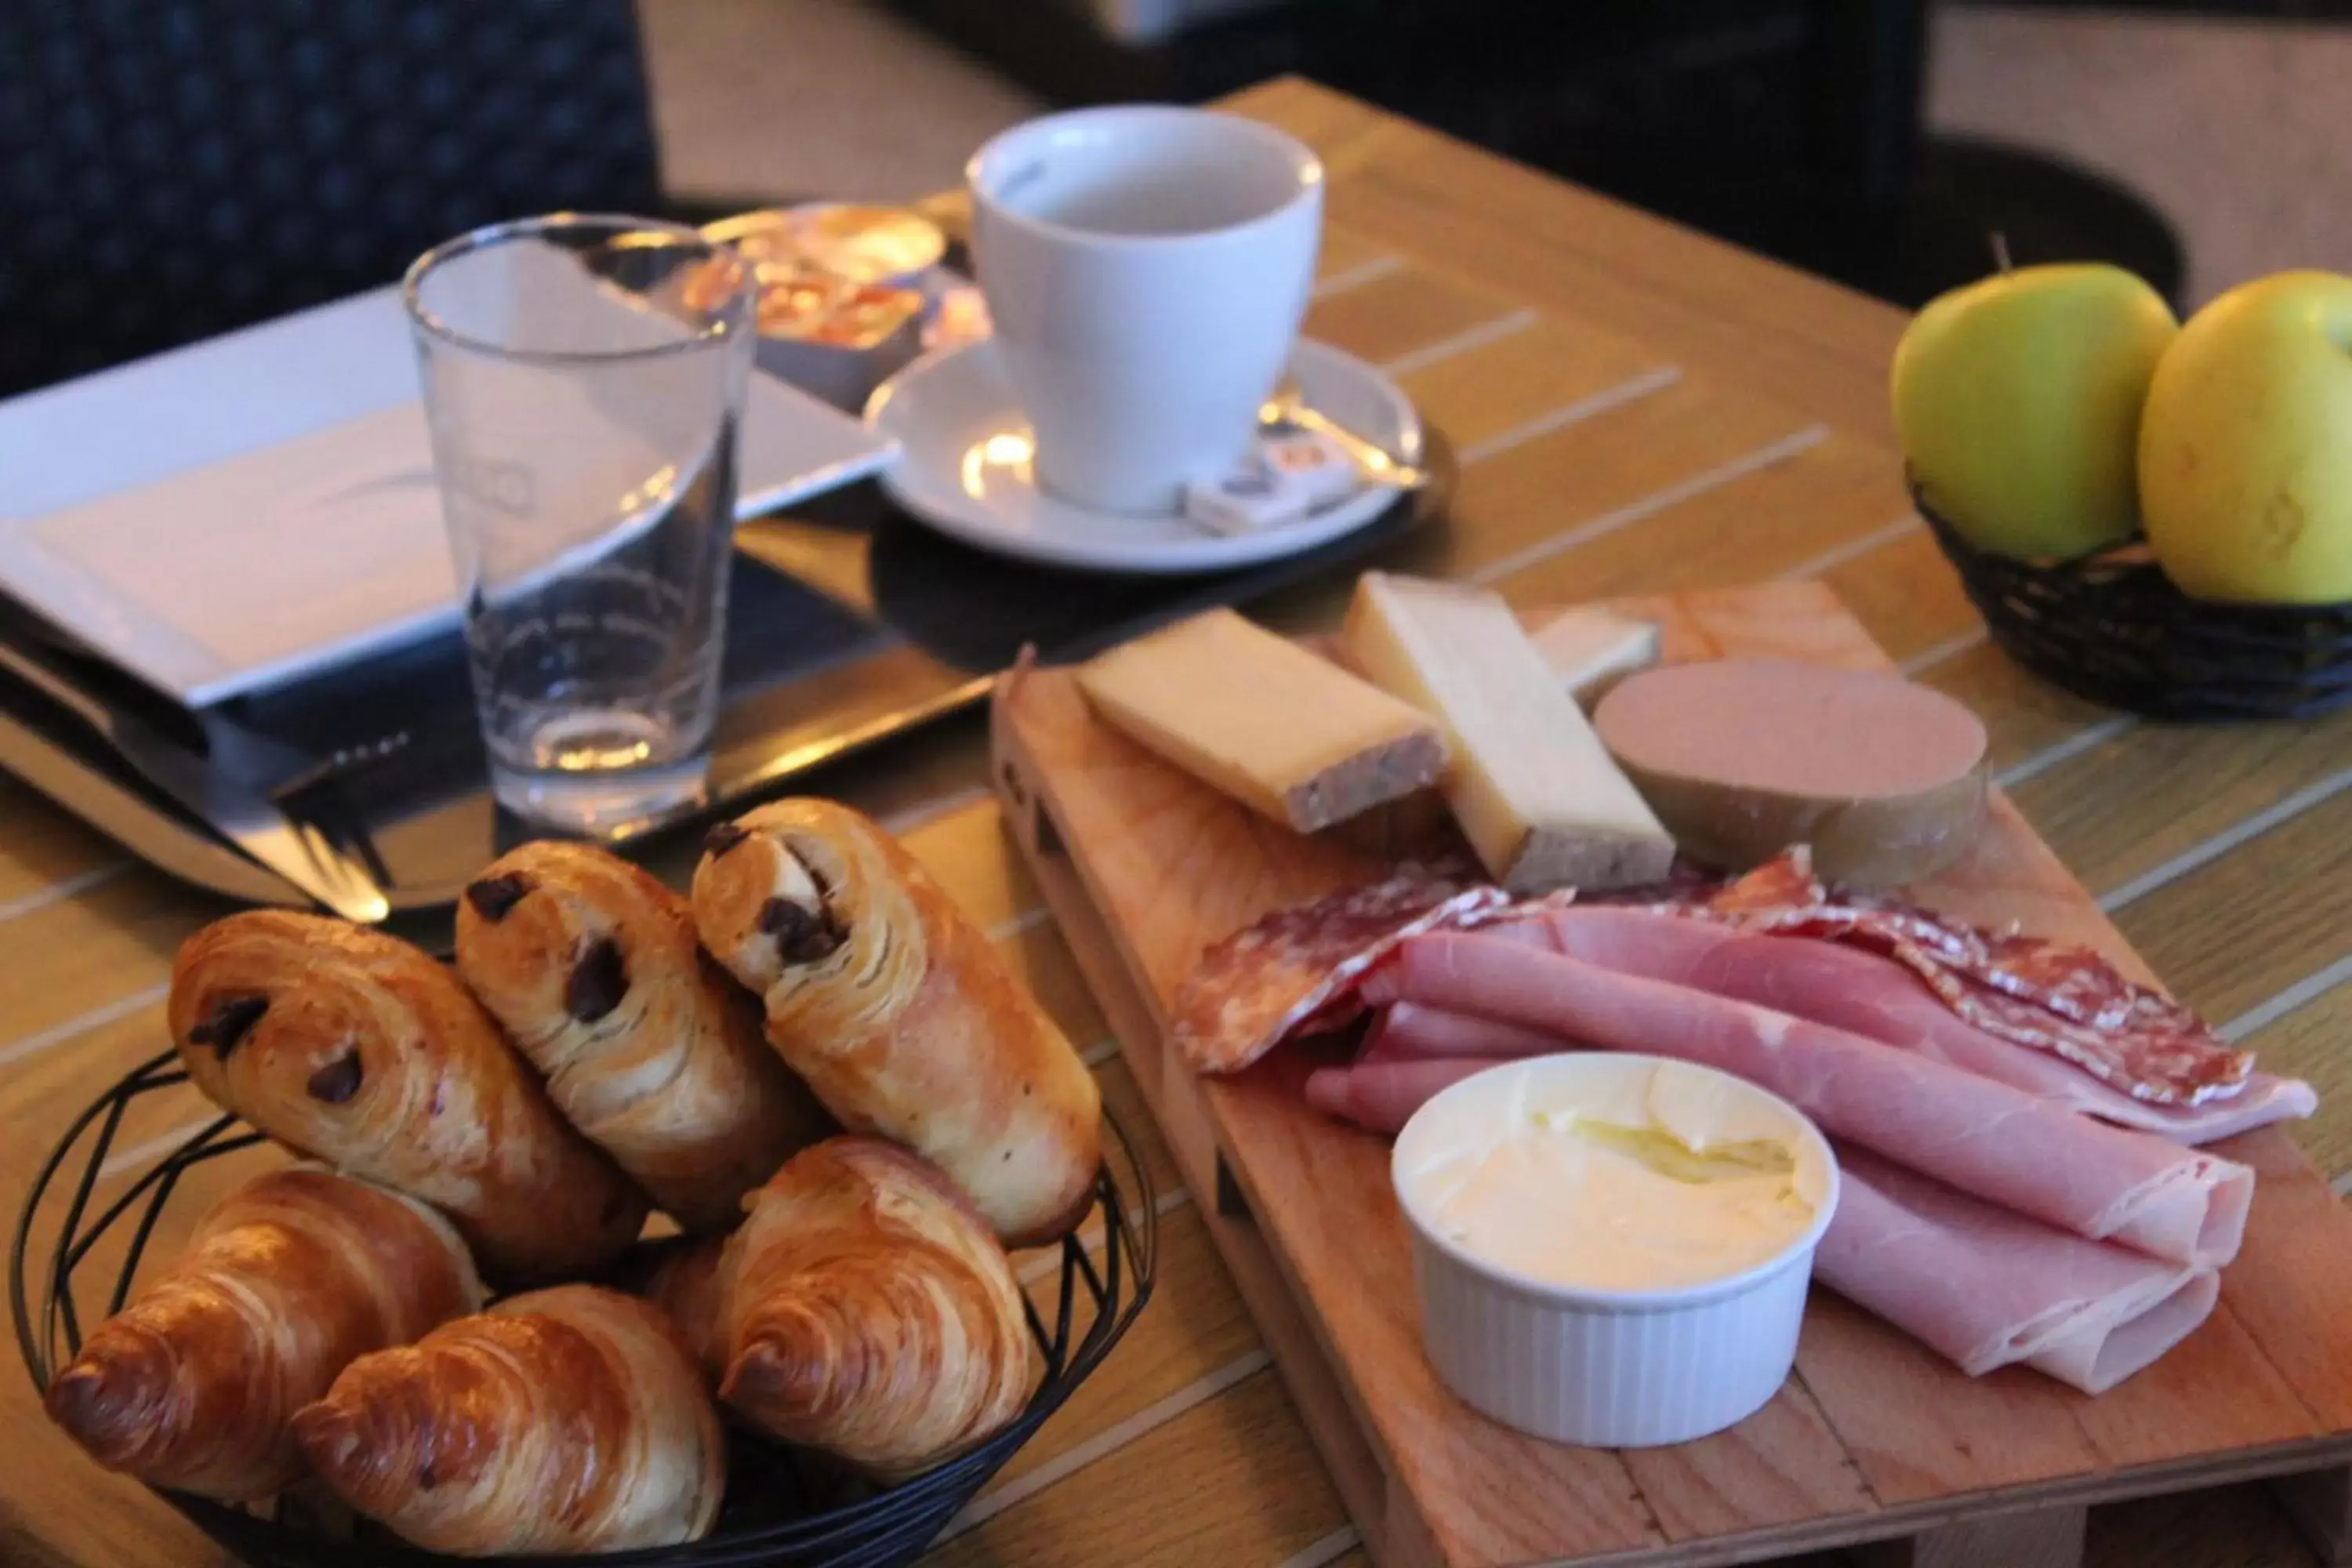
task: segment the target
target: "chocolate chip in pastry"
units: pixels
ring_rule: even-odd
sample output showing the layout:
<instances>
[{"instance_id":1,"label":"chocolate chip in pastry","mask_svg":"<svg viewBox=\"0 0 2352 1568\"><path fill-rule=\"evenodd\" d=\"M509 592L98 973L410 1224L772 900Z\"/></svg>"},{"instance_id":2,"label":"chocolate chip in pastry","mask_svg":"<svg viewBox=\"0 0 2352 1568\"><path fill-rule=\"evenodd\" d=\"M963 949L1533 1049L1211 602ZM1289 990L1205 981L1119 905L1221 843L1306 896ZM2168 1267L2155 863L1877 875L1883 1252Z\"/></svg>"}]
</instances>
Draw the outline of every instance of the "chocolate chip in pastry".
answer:
<instances>
[{"instance_id":1,"label":"chocolate chip in pastry","mask_svg":"<svg viewBox=\"0 0 2352 1568\"><path fill-rule=\"evenodd\" d=\"M457 913L457 973L545 1079L555 1104L688 1231L726 1231L740 1219L742 1197L767 1179L793 1151L834 1130L822 1109L763 1040L757 1002L700 952L686 900L638 868L591 845L547 841L521 846L495 862L468 888Z\"/></svg>"},{"instance_id":2,"label":"chocolate chip in pastry","mask_svg":"<svg viewBox=\"0 0 2352 1568\"><path fill-rule=\"evenodd\" d=\"M732 825L742 832L707 850L693 879L693 914L705 946L744 984L764 996L767 1038L846 1128L889 1137L928 1156L967 1193L1008 1245L1034 1245L1065 1233L1088 1207L1099 1163L1099 1092L1094 1079L1069 1043L971 921L885 831L847 806L797 798L758 808Z\"/></svg>"},{"instance_id":3,"label":"chocolate chip in pastry","mask_svg":"<svg viewBox=\"0 0 2352 1568\"><path fill-rule=\"evenodd\" d=\"M287 1146L436 1205L451 1218L487 1273L502 1281L527 1282L581 1273L615 1257L641 1229L647 1201L625 1175L559 1115L539 1079L449 969L388 934L320 917L281 910L250 910L219 920L186 940L174 964L166 1016L182 1060L199 1090Z\"/></svg>"}]
</instances>

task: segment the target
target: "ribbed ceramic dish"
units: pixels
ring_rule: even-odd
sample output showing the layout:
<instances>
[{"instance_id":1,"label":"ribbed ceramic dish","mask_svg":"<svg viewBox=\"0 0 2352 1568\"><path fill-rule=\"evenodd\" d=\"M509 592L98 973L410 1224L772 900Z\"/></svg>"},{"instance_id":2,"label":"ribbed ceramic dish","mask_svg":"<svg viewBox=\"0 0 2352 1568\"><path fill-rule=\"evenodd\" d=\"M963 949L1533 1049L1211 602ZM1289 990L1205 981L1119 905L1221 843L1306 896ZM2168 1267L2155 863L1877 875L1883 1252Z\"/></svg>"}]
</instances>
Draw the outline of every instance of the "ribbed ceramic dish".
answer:
<instances>
[{"instance_id":1,"label":"ribbed ceramic dish","mask_svg":"<svg viewBox=\"0 0 2352 1568\"><path fill-rule=\"evenodd\" d=\"M1400 1134L1391 1163L1399 1201L1412 1231L1424 1349L1442 1380L1466 1403L1495 1419L1541 1438L1595 1447L1644 1447L1685 1442L1732 1426L1770 1400L1792 1367L1815 1249L1840 1196L1835 1159L1820 1131L1794 1107L1748 1082L1707 1068L1642 1055L1584 1052L1511 1062L1463 1079L1423 1105ZM1678 1289L1639 1290L1571 1289L1528 1276L1482 1258L1449 1236L1436 1218L1424 1172L1433 1161L1485 1128L1497 1135L1526 1105L1576 1104L1662 1069L1698 1076L1793 1145L1800 1167L1819 1173L1819 1197L1808 1228L1773 1256L1732 1275Z\"/></svg>"}]
</instances>

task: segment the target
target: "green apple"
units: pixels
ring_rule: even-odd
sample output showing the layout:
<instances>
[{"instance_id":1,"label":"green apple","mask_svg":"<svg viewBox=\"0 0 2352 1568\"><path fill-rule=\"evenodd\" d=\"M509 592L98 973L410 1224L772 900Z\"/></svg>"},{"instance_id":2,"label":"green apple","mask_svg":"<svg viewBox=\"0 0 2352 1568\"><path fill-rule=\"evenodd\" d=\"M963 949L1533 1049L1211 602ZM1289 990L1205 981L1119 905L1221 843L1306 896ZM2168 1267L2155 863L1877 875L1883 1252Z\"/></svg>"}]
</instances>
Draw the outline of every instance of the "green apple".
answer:
<instances>
[{"instance_id":1,"label":"green apple","mask_svg":"<svg viewBox=\"0 0 2352 1568\"><path fill-rule=\"evenodd\" d=\"M2169 307L2155 289L2127 271L2105 264L2060 264L2018 268L1946 293L1919 311L1900 341L1891 373L1894 413L1903 451L1928 504L1980 550L2024 559L2076 557L2126 540L2139 525L2135 462L2143 400L2158 360L2179 330Z\"/></svg>"},{"instance_id":2,"label":"green apple","mask_svg":"<svg viewBox=\"0 0 2352 1568\"><path fill-rule=\"evenodd\" d=\"M2158 366L2143 420L2138 468L2149 543L2167 574L2190 596L2225 602L2314 604L2352 601L2352 276L2294 270L2241 285L2197 312Z\"/></svg>"}]
</instances>

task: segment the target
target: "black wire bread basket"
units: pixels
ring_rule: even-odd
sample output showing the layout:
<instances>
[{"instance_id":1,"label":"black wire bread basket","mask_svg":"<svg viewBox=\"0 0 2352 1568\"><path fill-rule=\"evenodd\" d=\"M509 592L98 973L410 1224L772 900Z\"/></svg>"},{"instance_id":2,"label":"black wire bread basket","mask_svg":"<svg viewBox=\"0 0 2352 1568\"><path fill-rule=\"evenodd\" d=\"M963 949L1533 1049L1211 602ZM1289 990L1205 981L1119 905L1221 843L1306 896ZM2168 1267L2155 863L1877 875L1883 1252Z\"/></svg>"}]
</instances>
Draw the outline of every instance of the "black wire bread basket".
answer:
<instances>
[{"instance_id":1,"label":"black wire bread basket","mask_svg":"<svg viewBox=\"0 0 2352 1568\"><path fill-rule=\"evenodd\" d=\"M2310 720L2352 704L2352 605L2276 605L2221 604L2192 599L2172 584L2141 542L2062 563L2024 562L1978 550L1931 507L1915 484L1912 498L1998 644L2015 662L2053 685L2101 704L2151 718L2172 721Z\"/></svg>"},{"instance_id":2,"label":"black wire bread basket","mask_svg":"<svg viewBox=\"0 0 2352 1568\"><path fill-rule=\"evenodd\" d=\"M823 1459L732 1428L726 1502L713 1533L693 1544L584 1556L503 1558L541 1568L878 1568L912 1562L1104 1360L1148 1301L1156 1272L1157 1212L1150 1177L1129 1136L1106 1110L1106 1156L1087 1216L1052 1253L1020 1258L1031 1328L1046 1373L1019 1418L984 1444L924 1474L883 1489ZM33 1183L9 1250L9 1296L19 1348L38 1388L78 1354L86 1327L121 1310L133 1292L146 1248L190 1171L267 1142L233 1116L222 1115L183 1137L117 1147L125 1131L176 1101L183 1115L194 1099L174 1054L164 1052L125 1076L71 1124ZM406 1544L323 1497L299 1488L252 1510L168 1490L157 1493L228 1552L255 1568L448 1568L458 1561Z\"/></svg>"}]
</instances>

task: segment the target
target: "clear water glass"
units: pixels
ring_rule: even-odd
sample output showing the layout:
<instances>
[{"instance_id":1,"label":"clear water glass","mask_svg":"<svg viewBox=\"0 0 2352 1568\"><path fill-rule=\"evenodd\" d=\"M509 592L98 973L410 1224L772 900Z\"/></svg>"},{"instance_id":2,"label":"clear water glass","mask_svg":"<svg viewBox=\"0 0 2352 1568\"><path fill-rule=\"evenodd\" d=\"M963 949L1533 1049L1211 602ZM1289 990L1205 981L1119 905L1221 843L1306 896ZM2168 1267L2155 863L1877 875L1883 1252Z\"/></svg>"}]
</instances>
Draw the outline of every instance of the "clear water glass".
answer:
<instances>
[{"instance_id":1,"label":"clear water glass","mask_svg":"<svg viewBox=\"0 0 2352 1568\"><path fill-rule=\"evenodd\" d=\"M737 435L755 337L750 283L733 255L688 227L637 217L562 214L477 230L428 252L411 268L404 286L461 603L478 710L498 802L534 825L590 836L613 837L688 809L703 800L716 712L735 501Z\"/></svg>"}]
</instances>

